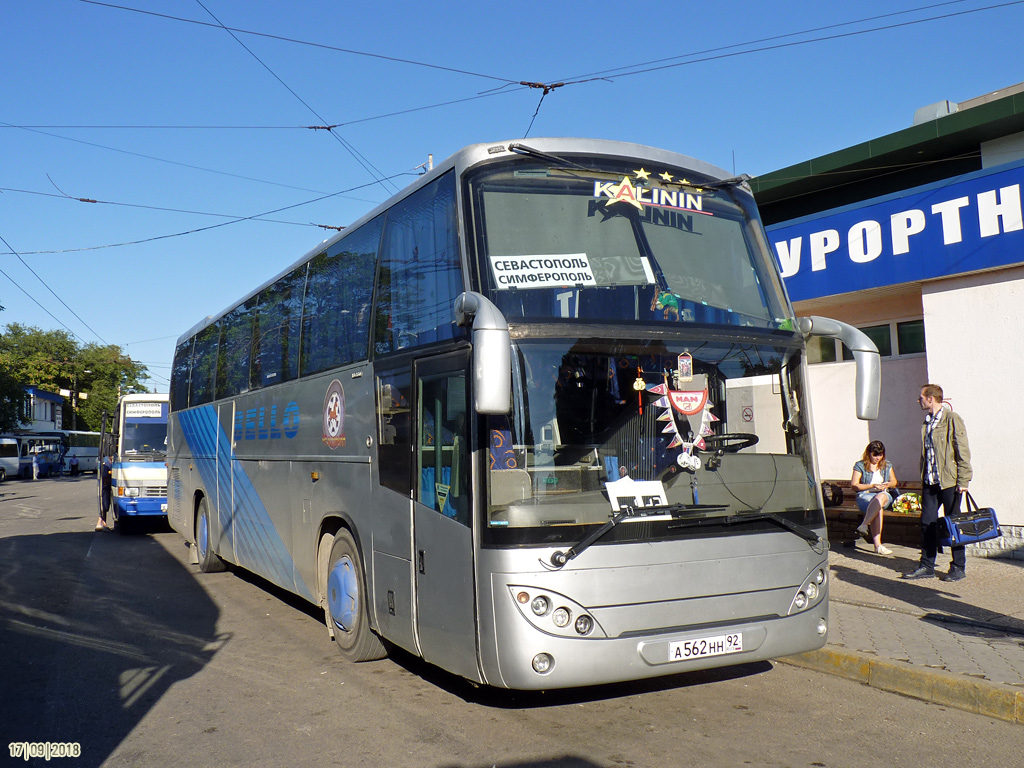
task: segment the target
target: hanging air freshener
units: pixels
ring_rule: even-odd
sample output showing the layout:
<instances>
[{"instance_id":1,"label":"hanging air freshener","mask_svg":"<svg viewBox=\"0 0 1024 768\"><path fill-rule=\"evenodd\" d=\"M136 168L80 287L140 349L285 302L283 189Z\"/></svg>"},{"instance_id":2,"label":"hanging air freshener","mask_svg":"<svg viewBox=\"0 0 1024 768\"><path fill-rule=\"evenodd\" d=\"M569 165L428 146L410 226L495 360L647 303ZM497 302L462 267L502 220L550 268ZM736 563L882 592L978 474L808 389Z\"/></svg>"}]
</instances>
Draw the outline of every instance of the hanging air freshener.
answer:
<instances>
[{"instance_id":1,"label":"hanging air freshener","mask_svg":"<svg viewBox=\"0 0 1024 768\"><path fill-rule=\"evenodd\" d=\"M694 377L693 371L692 356L688 353L681 353L677 359L676 382L676 389L684 389L681 385L692 381Z\"/></svg>"},{"instance_id":2,"label":"hanging air freshener","mask_svg":"<svg viewBox=\"0 0 1024 768\"><path fill-rule=\"evenodd\" d=\"M643 377L643 371L641 367L638 367L637 372L637 378L633 384L633 389L637 391L638 395L638 405L639 413L643 414L643 394L646 389L646 383Z\"/></svg>"}]
</instances>

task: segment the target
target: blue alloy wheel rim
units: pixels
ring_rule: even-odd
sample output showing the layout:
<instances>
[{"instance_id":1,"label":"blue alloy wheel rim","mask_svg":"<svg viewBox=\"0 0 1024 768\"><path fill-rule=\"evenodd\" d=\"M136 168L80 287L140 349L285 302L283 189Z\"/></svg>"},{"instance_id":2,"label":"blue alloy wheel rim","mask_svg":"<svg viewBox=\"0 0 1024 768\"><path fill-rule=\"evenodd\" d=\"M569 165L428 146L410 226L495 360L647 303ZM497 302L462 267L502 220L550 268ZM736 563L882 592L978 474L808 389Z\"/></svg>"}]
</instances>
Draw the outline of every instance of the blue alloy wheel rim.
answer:
<instances>
[{"instance_id":1,"label":"blue alloy wheel rim","mask_svg":"<svg viewBox=\"0 0 1024 768\"><path fill-rule=\"evenodd\" d=\"M197 539L197 543L198 553L201 560L205 557L207 549L207 540L208 534L207 519L205 515L200 515L198 526Z\"/></svg>"},{"instance_id":2,"label":"blue alloy wheel rim","mask_svg":"<svg viewBox=\"0 0 1024 768\"><path fill-rule=\"evenodd\" d=\"M330 612L336 626L346 632L350 632L354 628L358 609L358 584L353 563L349 556L345 555L335 563L328 577L328 600Z\"/></svg>"}]
</instances>

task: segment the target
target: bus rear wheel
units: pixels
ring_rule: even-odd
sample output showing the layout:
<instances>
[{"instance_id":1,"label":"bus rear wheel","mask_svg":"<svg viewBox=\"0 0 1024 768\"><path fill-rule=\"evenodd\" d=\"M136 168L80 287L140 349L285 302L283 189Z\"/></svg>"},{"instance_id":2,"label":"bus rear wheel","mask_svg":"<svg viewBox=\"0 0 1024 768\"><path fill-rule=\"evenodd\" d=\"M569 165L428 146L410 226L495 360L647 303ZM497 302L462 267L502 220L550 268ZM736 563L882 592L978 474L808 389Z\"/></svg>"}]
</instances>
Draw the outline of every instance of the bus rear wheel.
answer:
<instances>
[{"instance_id":1,"label":"bus rear wheel","mask_svg":"<svg viewBox=\"0 0 1024 768\"><path fill-rule=\"evenodd\" d=\"M208 504L204 497L199 503L196 520L195 535L198 560L200 571L204 573L220 572L226 569L225 563L212 549L210 541L210 526Z\"/></svg>"},{"instance_id":2,"label":"bus rear wheel","mask_svg":"<svg viewBox=\"0 0 1024 768\"><path fill-rule=\"evenodd\" d=\"M366 582L358 548L351 534L342 528L335 536L328 562L325 582L327 594L326 606L327 620L332 629L339 652L347 661L360 662L380 659L388 655L382 641L371 629L368 618Z\"/></svg>"}]
</instances>

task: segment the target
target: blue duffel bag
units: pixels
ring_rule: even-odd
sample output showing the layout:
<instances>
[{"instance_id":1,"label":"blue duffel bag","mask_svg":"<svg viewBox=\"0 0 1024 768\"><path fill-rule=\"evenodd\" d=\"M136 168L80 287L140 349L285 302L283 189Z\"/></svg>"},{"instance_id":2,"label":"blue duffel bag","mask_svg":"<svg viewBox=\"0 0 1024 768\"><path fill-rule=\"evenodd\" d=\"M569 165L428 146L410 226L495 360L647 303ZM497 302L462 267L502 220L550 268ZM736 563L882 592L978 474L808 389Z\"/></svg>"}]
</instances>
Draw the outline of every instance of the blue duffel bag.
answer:
<instances>
[{"instance_id":1,"label":"blue duffel bag","mask_svg":"<svg viewBox=\"0 0 1024 768\"><path fill-rule=\"evenodd\" d=\"M1001 532L994 508L979 508L969 492L965 492L967 509L965 513L951 515L940 518L940 546L962 546L1001 537Z\"/></svg>"}]
</instances>

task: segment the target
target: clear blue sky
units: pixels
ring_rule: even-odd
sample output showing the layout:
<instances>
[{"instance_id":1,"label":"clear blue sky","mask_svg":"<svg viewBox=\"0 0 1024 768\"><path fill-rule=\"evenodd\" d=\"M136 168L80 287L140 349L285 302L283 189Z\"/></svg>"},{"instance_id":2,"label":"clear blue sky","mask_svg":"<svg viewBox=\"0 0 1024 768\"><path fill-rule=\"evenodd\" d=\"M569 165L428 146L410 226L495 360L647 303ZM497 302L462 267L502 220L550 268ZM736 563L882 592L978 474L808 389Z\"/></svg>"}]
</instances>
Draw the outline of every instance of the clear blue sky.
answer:
<instances>
[{"instance_id":1,"label":"clear blue sky","mask_svg":"<svg viewBox=\"0 0 1024 768\"><path fill-rule=\"evenodd\" d=\"M438 162L466 144L532 136L576 136L627 140L681 152L753 176L906 128L917 108L945 99L959 102L1024 81L1024 4L979 1L757 2L742 0L650 2L348 2L321 0L128 0L104 4L75 0L0 0L0 269L0 325L13 322L71 331L84 342L116 343L150 368L153 386L165 393L175 339L205 316L218 312L333 233L312 225L346 225L408 183L431 152ZM571 83L546 94L518 82ZM326 123L337 127L335 134L301 128Z\"/></svg>"}]
</instances>

